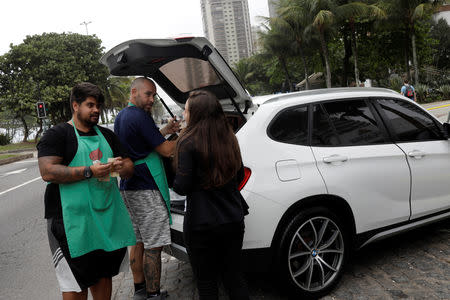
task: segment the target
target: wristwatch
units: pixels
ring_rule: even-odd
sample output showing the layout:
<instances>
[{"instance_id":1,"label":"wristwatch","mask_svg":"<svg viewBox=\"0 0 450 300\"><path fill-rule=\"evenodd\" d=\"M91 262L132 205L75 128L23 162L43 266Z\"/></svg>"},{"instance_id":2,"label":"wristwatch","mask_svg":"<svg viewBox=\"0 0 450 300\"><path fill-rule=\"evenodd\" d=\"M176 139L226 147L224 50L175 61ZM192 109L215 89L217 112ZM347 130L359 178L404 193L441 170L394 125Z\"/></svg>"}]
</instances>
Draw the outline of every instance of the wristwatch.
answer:
<instances>
[{"instance_id":1,"label":"wristwatch","mask_svg":"<svg viewBox=\"0 0 450 300\"><path fill-rule=\"evenodd\" d=\"M83 172L83 174L86 179L90 179L93 175L93 174L91 170L90 166L86 166Z\"/></svg>"}]
</instances>

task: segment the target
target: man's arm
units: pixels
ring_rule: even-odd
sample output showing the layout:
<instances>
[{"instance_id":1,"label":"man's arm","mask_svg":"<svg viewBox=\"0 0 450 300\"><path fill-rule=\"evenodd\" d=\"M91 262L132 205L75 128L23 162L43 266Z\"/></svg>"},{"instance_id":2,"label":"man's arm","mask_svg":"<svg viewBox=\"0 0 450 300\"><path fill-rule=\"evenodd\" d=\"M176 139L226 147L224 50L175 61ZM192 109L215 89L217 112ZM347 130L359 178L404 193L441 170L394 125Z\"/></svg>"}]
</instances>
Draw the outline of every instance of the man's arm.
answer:
<instances>
[{"instance_id":1,"label":"man's arm","mask_svg":"<svg viewBox=\"0 0 450 300\"><path fill-rule=\"evenodd\" d=\"M175 154L174 153L176 146L176 140L172 141L165 140L162 144L161 144L154 149L161 155L165 157L171 157Z\"/></svg>"},{"instance_id":2,"label":"man's arm","mask_svg":"<svg viewBox=\"0 0 450 300\"><path fill-rule=\"evenodd\" d=\"M54 156L44 156L38 158L38 162L41 175L44 181L48 182L57 183L69 183L79 181L85 179L84 172L85 166L75 167L71 167L63 165L61 163L63 159L62 157ZM90 167L94 177L98 178L100 177L104 177L110 173L111 164L98 164L90 166Z\"/></svg>"}]
</instances>

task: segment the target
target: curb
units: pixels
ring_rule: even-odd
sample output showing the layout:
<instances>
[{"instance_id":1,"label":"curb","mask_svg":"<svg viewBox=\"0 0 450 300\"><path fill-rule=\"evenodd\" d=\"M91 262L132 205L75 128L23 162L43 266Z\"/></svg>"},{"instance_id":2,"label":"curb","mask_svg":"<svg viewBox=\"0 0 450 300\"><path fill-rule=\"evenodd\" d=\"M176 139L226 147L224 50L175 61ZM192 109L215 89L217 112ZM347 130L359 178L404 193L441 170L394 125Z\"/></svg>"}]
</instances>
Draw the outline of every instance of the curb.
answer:
<instances>
[{"instance_id":1,"label":"curb","mask_svg":"<svg viewBox=\"0 0 450 300\"><path fill-rule=\"evenodd\" d=\"M2 159L0 161L0 165L3 165L18 161L29 158L32 158L34 156L33 153L27 153L29 154L24 154L8 158Z\"/></svg>"},{"instance_id":2,"label":"curb","mask_svg":"<svg viewBox=\"0 0 450 300\"><path fill-rule=\"evenodd\" d=\"M34 148L28 148L20 149L10 150L0 151L0 154L17 153L22 152L31 152L36 151L36 150L35 146Z\"/></svg>"}]
</instances>

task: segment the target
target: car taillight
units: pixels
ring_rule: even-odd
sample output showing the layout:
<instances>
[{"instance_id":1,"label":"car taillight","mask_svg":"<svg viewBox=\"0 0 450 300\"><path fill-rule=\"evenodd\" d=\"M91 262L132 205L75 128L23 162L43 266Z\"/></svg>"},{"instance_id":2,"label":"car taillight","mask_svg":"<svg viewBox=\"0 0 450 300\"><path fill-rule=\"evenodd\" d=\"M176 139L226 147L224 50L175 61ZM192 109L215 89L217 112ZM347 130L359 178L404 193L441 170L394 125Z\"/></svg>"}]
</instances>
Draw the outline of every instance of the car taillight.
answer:
<instances>
[{"instance_id":1,"label":"car taillight","mask_svg":"<svg viewBox=\"0 0 450 300\"><path fill-rule=\"evenodd\" d=\"M244 168L244 177L242 181L239 185L238 190L241 191L246 184L249 179L251 175L251 170L249 168L245 167Z\"/></svg>"}]
</instances>

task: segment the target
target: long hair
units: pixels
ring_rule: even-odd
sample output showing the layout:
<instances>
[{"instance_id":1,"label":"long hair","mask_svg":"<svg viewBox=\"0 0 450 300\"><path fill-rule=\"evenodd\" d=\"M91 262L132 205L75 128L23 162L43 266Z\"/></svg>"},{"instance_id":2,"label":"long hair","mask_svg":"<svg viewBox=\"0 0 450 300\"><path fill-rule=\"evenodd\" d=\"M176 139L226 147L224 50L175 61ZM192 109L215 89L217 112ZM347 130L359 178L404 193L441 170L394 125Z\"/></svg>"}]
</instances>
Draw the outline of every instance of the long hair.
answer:
<instances>
[{"instance_id":1,"label":"long hair","mask_svg":"<svg viewBox=\"0 0 450 300\"><path fill-rule=\"evenodd\" d=\"M215 187L219 187L227 183L236 175L242 164L240 151L237 139L231 127L226 118L222 108L216 96L205 90L199 90L191 92L188 99L189 103L188 107L189 117L188 125L178 139L175 160L175 165L178 165L178 155L182 141L192 142L194 148L199 155L198 160L199 166L205 175L202 179L201 186L207 189Z\"/></svg>"}]
</instances>

